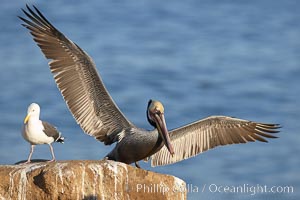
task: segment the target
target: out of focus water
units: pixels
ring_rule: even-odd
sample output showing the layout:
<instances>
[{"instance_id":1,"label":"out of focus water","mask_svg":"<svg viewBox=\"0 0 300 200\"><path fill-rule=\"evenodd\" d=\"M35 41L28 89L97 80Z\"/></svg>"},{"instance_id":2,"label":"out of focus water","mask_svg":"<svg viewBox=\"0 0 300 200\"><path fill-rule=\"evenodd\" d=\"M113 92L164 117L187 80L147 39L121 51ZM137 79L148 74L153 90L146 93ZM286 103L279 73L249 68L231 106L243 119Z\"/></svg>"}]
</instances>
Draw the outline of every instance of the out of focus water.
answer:
<instances>
[{"instance_id":1,"label":"out of focus water","mask_svg":"<svg viewBox=\"0 0 300 200\"><path fill-rule=\"evenodd\" d=\"M300 117L300 2L264 0L246 1L121 1L96 0L71 2L55 0L47 1L3 1L0 8L1 33L0 38L0 89L1 93L0 104L0 164L11 164L28 158L29 144L23 140L20 131L27 107L32 102L40 103L42 110L41 117L57 126L67 139L64 145L54 144L56 156L58 160L83 159L102 159L113 147L104 145L83 133L70 114L54 82L44 57L16 16L23 15L20 9L25 7L25 3L37 5L55 26L89 53L94 59L107 87L118 106L132 122L139 126L150 129L145 113L147 101L151 98L164 102L167 125L171 129L210 115L227 115L256 121L283 124L279 139L273 140L266 144L258 143L220 147L193 158L168 166L153 168L147 162L141 166L148 170L174 175L186 181L189 186L199 191L189 191L188 199L300 199L299 141ZM214 184L220 186L258 186L279 186L279 192L275 193L269 192L255 194L251 191L242 193L208 191L214 189ZM45 145L36 148L33 158L50 158L49 148ZM293 186L293 192L283 193L280 187Z\"/></svg>"}]
</instances>

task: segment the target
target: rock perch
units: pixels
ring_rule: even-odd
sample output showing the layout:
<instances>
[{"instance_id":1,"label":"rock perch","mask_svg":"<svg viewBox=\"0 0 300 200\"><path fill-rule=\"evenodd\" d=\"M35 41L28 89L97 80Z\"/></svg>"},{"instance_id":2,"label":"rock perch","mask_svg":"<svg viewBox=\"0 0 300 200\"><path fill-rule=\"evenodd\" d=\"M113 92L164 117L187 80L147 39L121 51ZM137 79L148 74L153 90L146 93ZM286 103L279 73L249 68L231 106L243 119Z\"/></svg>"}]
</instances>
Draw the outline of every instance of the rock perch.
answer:
<instances>
[{"instance_id":1,"label":"rock perch","mask_svg":"<svg viewBox=\"0 0 300 200\"><path fill-rule=\"evenodd\" d=\"M44 162L34 163L23 165L0 165L0 200L5 199L32 200L49 199L53 200L58 199L63 200L70 199L75 200L129 199L186 199L186 186L185 182L173 176L156 173L136 168L122 163L111 161L83 161L62 161L50 163Z\"/></svg>"}]
</instances>

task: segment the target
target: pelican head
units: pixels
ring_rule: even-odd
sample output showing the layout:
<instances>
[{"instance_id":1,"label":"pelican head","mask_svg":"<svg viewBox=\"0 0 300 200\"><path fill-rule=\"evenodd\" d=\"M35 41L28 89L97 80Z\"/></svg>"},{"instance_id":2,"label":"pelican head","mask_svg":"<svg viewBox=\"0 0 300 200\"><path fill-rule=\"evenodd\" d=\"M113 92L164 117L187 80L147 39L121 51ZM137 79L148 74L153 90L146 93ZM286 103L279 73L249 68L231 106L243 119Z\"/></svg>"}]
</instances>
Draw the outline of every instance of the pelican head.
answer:
<instances>
[{"instance_id":1,"label":"pelican head","mask_svg":"<svg viewBox=\"0 0 300 200\"><path fill-rule=\"evenodd\" d=\"M40 114L40 108L38 104L34 103L33 103L31 104L30 104L27 111L27 115L24 120L24 124L26 124L31 116L32 117L33 117L38 119Z\"/></svg>"},{"instance_id":2,"label":"pelican head","mask_svg":"<svg viewBox=\"0 0 300 200\"><path fill-rule=\"evenodd\" d=\"M147 117L150 124L156 128L161 136L168 150L171 154L172 155L174 155L174 152L172 144L171 144L169 135L167 127L165 122L164 113L164 108L161 102L155 100L151 100L151 98L148 103L147 113Z\"/></svg>"}]
</instances>

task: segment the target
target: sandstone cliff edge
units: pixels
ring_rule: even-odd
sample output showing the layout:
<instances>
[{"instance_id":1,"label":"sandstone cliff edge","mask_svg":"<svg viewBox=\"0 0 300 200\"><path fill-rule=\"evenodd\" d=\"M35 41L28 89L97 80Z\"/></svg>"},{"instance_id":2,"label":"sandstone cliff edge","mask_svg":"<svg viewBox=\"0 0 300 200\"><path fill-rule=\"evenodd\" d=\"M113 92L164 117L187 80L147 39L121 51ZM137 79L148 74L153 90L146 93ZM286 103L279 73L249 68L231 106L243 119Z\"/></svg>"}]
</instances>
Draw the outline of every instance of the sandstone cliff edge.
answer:
<instances>
[{"instance_id":1,"label":"sandstone cliff edge","mask_svg":"<svg viewBox=\"0 0 300 200\"><path fill-rule=\"evenodd\" d=\"M58 199L63 200L70 199L74 200L103 199L142 199L146 200L151 199L186 199L186 186L185 182L173 176L160 174L145 170L136 168L122 163L111 161L92 161L88 160L84 161L80 160L78 161L59 161L50 163L46 162L41 162L22 165L0 165L0 200L5 199L33 200L36 199L49 199L53 200Z\"/></svg>"}]
</instances>

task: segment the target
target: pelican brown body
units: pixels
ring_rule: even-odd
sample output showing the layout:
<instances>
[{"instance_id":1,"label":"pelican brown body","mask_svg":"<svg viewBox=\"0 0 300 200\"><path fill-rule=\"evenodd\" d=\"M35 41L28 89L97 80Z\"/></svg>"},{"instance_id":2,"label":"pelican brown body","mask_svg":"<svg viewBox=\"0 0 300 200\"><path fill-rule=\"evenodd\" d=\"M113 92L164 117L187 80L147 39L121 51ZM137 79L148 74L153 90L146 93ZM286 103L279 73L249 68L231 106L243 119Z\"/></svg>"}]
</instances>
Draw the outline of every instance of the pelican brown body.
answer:
<instances>
[{"instance_id":1,"label":"pelican brown body","mask_svg":"<svg viewBox=\"0 0 300 200\"><path fill-rule=\"evenodd\" d=\"M225 116L215 116L209 117L170 131L168 131L165 123L163 106L159 101L149 100L147 111L147 116L149 123L155 128L151 132L137 127L128 120L119 109L110 96L104 85L93 61L86 52L73 42L66 37L51 24L35 6L35 12L27 6L28 11L22 10L30 20L20 17L25 22L24 26L30 30L34 40L41 49L47 59L50 59L49 66L58 87L69 109L77 122L85 132L107 145L117 142L116 146L107 156L107 158L129 164L150 157L152 166L171 164L188 158L220 145L243 143L259 140L266 143L264 137L271 138L276 137L268 133L277 133L280 125L259 123L249 121Z\"/></svg>"}]
</instances>

